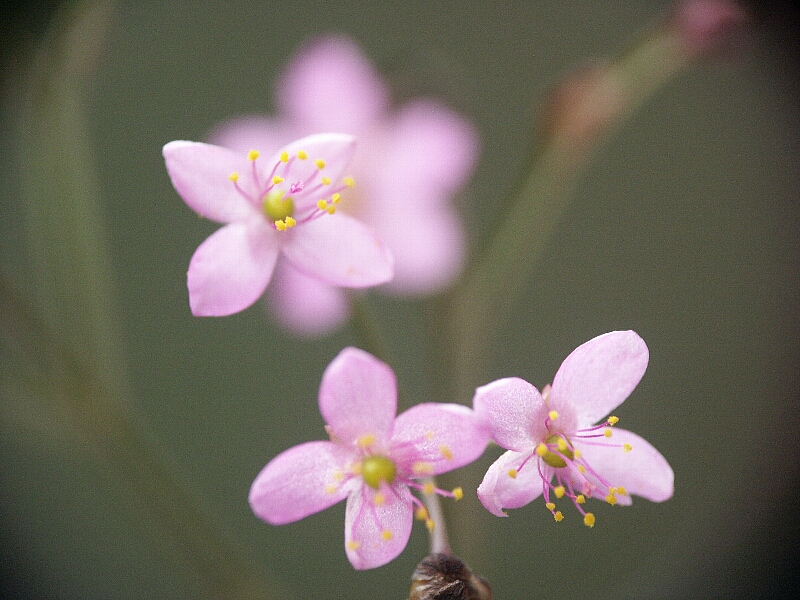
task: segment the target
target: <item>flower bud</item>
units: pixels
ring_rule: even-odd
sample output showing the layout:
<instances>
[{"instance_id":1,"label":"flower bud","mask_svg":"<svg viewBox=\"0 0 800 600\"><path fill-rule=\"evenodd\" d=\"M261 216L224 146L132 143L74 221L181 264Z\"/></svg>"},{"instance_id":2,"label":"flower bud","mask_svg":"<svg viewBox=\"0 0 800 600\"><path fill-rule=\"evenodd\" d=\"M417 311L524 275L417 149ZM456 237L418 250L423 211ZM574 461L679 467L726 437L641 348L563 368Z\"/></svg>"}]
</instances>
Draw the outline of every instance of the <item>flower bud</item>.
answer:
<instances>
[{"instance_id":1,"label":"flower bud","mask_svg":"<svg viewBox=\"0 0 800 600\"><path fill-rule=\"evenodd\" d=\"M412 582L409 596L409 600L492 600L491 588L486 580L472 573L463 561L457 557L447 554L439 553L426 556L417 566L412 576Z\"/></svg>"}]
</instances>

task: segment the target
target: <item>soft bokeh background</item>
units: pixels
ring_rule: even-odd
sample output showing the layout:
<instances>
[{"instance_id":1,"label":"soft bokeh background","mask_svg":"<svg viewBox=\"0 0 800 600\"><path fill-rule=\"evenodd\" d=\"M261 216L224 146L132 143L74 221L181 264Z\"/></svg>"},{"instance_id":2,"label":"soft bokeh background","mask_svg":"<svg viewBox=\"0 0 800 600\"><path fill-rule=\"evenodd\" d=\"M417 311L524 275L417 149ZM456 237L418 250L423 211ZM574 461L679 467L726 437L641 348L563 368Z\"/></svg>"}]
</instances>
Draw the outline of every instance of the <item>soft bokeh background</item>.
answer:
<instances>
[{"instance_id":1,"label":"soft bokeh background","mask_svg":"<svg viewBox=\"0 0 800 600\"><path fill-rule=\"evenodd\" d=\"M454 551L491 582L497 598L643 598L784 597L797 580L797 446L800 325L800 186L796 14L774 4L753 7L753 31L725 60L697 65L672 80L606 140L592 159L511 323L504 323L487 378L518 375L542 387L574 347L606 330L635 329L647 341L652 355L647 375L617 416L661 450L676 470L675 498L661 505L635 500L631 508L593 507L599 524L589 531L569 508L558 526L538 502L498 520L480 507L473 492L497 451L444 482L463 485L468 498L449 510ZM555 82L590 58L614 55L665 14L670 2L317 2L138 2L117 3L102 55L87 80L87 133L101 188L96 218L109 251L114 351L128 385L123 407L220 532L284 598L403 598L415 563L427 552L425 529L417 525L408 549L394 563L372 572L354 572L342 551L343 505L285 527L273 528L255 519L245 501L251 480L268 459L291 445L324 436L315 401L320 375L332 356L355 339L349 330L311 343L287 339L269 322L261 305L226 319L195 319L189 313L184 277L191 253L216 226L195 217L171 188L159 150L172 139L200 140L222 119L272 109L272 83L293 52L312 35L334 31L352 35L390 80L397 99L432 94L475 121L482 138L482 159L462 201L463 214L477 243L523 166L535 110ZM0 455L4 594L18 598L196 598L201 592L201 567L182 555L180 545L116 467L72 429L29 380L24 355L4 344ZM58 3L9 8L11 29L4 45L0 229L3 275L26 294L37 277L58 280L60 273L39 274L27 240L25 142L15 127L18 85ZM469 402L471 398L445 398L428 351L435 350L437 302L401 303L370 296L400 382L402 408L424 400ZM58 214L62 200L57 193L36 207Z\"/></svg>"}]
</instances>

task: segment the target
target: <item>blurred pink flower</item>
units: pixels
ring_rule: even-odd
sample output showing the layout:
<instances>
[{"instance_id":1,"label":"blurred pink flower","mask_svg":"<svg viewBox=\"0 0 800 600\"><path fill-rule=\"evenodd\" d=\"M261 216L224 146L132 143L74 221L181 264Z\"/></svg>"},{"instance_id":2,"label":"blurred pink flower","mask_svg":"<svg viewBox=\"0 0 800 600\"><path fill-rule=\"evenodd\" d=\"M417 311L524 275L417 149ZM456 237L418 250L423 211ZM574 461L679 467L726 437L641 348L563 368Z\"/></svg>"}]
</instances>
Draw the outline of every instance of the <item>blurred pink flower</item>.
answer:
<instances>
[{"instance_id":1,"label":"blurred pink flower","mask_svg":"<svg viewBox=\"0 0 800 600\"><path fill-rule=\"evenodd\" d=\"M252 484L249 497L250 505L257 516L274 525L291 523L347 499L345 519L345 547L348 558L355 569L369 569L388 563L401 553L408 541L415 512L433 526L420 500L411 494L410 488L457 498L463 495L460 488L447 492L415 480L452 470L476 460L483 452L488 442L488 431L470 408L454 404L420 404L395 417L397 404L396 379L390 367L364 351L350 347L341 351L324 372L319 394L319 407L331 440L304 443L281 453L266 465Z\"/></svg>"},{"instance_id":2,"label":"blurred pink flower","mask_svg":"<svg viewBox=\"0 0 800 600\"><path fill-rule=\"evenodd\" d=\"M554 378L552 387L547 386L541 395L534 386L519 378L502 379L477 389L474 401L475 412L488 422L492 439L507 451L490 467L478 489L478 496L485 507L496 516L507 516L503 509L522 507L543 494L546 505L558 522L564 518L549 495L570 498L588 526L594 526L595 516L582 508L587 497L603 498L610 504L630 505L632 493L660 503L673 495L673 471L663 456L649 443L632 432L612 427L619 420L611 415L595 426L598 421L623 402L638 384L646 369L649 357L647 346L634 331L618 331L601 335L580 346L565 359Z\"/></svg>"},{"instance_id":3,"label":"blurred pink flower","mask_svg":"<svg viewBox=\"0 0 800 600\"><path fill-rule=\"evenodd\" d=\"M465 253L464 229L451 200L470 175L477 157L478 140L473 125L441 104L429 99L412 100L395 111L389 111L390 98L385 84L355 43L345 37L327 36L312 43L296 54L277 83L277 117L258 116L233 120L211 134L212 143L244 151L252 147L277 149L283 142L317 131L339 131L355 135L359 142L351 169L360 186L342 193L341 209L372 226L395 255L395 274L393 280L381 289L390 294L421 297L441 290L453 281L460 271ZM317 335L340 326L349 316L349 303L343 291L317 279L309 279L290 264L279 264L274 288L269 293L270 304L281 325L299 335Z\"/></svg>"},{"instance_id":4,"label":"blurred pink flower","mask_svg":"<svg viewBox=\"0 0 800 600\"><path fill-rule=\"evenodd\" d=\"M195 252L190 262L187 277L191 310L195 316L225 316L244 310L260 297L270 282L279 254L310 279L345 287L366 287L388 281L392 275L392 255L371 230L354 218L336 211L342 192L353 184L351 177L342 177L355 148L353 136L341 134L317 134L288 144L266 163L255 149L246 154L203 143L174 141L165 145L163 152L168 172L175 188L187 204L201 216L227 224L204 241Z\"/></svg>"}]
</instances>

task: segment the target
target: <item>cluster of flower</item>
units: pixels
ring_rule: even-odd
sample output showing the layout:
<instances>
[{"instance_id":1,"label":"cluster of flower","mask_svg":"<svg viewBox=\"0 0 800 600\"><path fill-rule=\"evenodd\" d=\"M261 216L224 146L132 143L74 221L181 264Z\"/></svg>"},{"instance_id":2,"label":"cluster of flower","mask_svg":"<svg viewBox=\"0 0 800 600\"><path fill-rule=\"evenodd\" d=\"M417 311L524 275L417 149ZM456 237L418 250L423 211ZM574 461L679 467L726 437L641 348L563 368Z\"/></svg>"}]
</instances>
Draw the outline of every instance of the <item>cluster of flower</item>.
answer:
<instances>
[{"instance_id":1,"label":"cluster of flower","mask_svg":"<svg viewBox=\"0 0 800 600\"><path fill-rule=\"evenodd\" d=\"M295 61L279 87L284 122L256 119L231 124L216 134L221 145L176 141L164 146L167 169L178 194L200 215L227 224L199 246L189 265L188 284L192 313L203 316L229 315L249 307L261 297L277 269L277 291L270 299L283 325L302 333L324 332L347 318L347 302L340 288L363 288L389 283L388 291L409 294L430 293L449 283L462 265L463 235L449 198L473 166L477 145L470 127L444 108L429 101L411 103L392 118L384 117L388 101L385 87L351 41L331 37L314 44ZM554 502L567 496L590 528L595 523L594 514L583 509L587 498L600 498L611 504L630 505L632 493L659 502L673 495L673 472L665 459L648 442L628 431L613 427L619 419L607 415L628 397L645 372L649 354L644 341L632 330L602 334L573 351L542 393L521 378L502 379L476 389L472 408L456 404L422 403L397 416L396 380L392 368L361 349L345 348L323 373L318 402L330 440L304 443L279 454L257 475L248 497L254 513L271 524L289 524L346 499L345 550L355 569L375 568L392 560L406 547L415 515L432 530L435 525L424 503L411 490L459 499L463 489L439 490L431 477L471 463L482 455L490 440L507 450L490 468L476 493L490 513L506 517L504 509L521 507L542 495L556 522L565 518ZM355 180L346 170L355 153L358 178L366 182L364 196L353 195ZM291 143L292 135L313 128L349 132L307 135ZM257 150L244 150L257 140L275 155L265 162ZM368 149L358 156L353 132L365 134ZM360 92L344 97L336 93L340 86Z\"/></svg>"}]
</instances>

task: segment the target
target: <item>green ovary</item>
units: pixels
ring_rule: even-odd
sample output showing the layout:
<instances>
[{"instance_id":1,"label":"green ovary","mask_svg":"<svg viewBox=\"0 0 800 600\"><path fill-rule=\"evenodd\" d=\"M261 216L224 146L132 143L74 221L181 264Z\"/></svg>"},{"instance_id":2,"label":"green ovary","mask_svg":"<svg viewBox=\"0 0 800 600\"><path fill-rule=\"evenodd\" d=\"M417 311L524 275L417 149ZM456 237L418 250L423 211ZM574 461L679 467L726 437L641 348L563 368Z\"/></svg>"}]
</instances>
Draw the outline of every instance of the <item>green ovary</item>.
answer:
<instances>
[{"instance_id":1,"label":"green ovary","mask_svg":"<svg viewBox=\"0 0 800 600\"><path fill-rule=\"evenodd\" d=\"M547 464L555 468L563 468L567 466L565 459L574 460L574 453L568 446L563 448L559 448L558 452L549 451L540 457ZM549 445L558 444L559 439L564 439L557 435L550 435L544 442Z\"/></svg>"},{"instance_id":2,"label":"green ovary","mask_svg":"<svg viewBox=\"0 0 800 600\"><path fill-rule=\"evenodd\" d=\"M361 475L363 479L368 485L374 489L379 489L381 481L391 484L394 480L396 476L396 466L394 462L387 458L382 456L371 456L363 460L361 467Z\"/></svg>"},{"instance_id":3,"label":"green ovary","mask_svg":"<svg viewBox=\"0 0 800 600\"><path fill-rule=\"evenodd\" d=\"M284 220L288 217L292 217L294 213L294 203L291 197L284 197L285 192L281 190L272 190L263 198L263 211L270 221L275 221Z\"/></svg>"}]
</instances>

